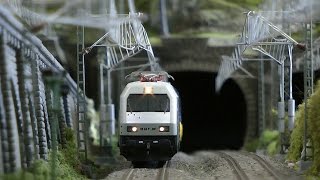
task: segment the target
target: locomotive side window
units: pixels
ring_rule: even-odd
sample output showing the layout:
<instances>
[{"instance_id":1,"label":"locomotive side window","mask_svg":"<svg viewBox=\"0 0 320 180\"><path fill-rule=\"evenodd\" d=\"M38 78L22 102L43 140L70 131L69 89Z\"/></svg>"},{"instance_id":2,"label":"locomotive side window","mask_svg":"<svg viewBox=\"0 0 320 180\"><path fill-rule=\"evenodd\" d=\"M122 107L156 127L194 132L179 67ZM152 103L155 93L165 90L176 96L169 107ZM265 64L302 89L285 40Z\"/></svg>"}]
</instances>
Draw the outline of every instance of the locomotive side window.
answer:
<instances>
[{"instance_id":1,"label":"locomotive side window","mask_svg":"<svg viewBox=\"0 0 320 180\"><path fill-rule=\"evenodd\" d=\"M170 112L170 101L168 96L166 95L168 94L130 94L127 99L127 112Z\"/></svg>"}]
</instances>

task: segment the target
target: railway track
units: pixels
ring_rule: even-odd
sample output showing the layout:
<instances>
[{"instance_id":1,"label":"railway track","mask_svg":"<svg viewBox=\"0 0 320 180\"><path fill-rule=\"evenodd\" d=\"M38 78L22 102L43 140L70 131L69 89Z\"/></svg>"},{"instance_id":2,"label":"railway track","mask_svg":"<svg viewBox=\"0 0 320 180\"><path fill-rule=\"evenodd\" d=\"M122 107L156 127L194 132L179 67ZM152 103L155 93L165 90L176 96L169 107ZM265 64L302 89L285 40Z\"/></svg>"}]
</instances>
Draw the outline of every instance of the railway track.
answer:
<instances>
[{"instance_id":1,"label":"railway track","mask_svg":"<svg viewBox=\"0 0 320 180\"><path fill-rule=\"evenodd\" d=\"M160 169L157 176L157 180L168 180L169 178L169 173L168 169L170 165L170 161L166 161L162 168Z\"/></svg>"},{"instance_id":2,"label":"railway track","mask_svg":"<svg viewBox=\"0 0 320 180\"><path fill-rule=\"evenodd\" d=\"M265 160L259 156L253 153L247 152L242 152L240 153L246 156L249 156L250 157L260 164L273 178L274 176L274 179L278 180L282 180L284 177L281 175L280 174L272 165Z\"/></svg>"},{"instance_id":3,"label":"railway track","mask_svg":"<svg viewBox=\"0 0 320 180\"><path fill-rule=\"evenodd\" d=\"M220 152L216 152L217 154L227 161L227 162L230 166L231 167L233 168L233 171L237 179L242 180L247 180L249 179L245 172L244 171L240 166L239 164L234 158L227 154L223 152L219 151Z\"/></svg>"},{"instance_id":4,"label":"railway track","mask_svg":"<svg viewBox=\"0 0 320 180\"><path fill-rule=\"evenodd\" d=\"M132 166L132 168L128 170L128 171L124 176L122 179L125 180L132 180L134 176L134 174L137 170L137 168L133 168Z\"/></svg>"},{"instance_id":5,"label":"railway track","mask_svg":"<svg viewBox=\"0 0 320 180\"><path fill-rule=\"evenodd\" d=\"M156 175L155 179L160 180L168 180L169 178L169 173L168 169L170 165L170 161L166 161L164 165L163 166L163 167L157 169L158 171L157 175ZM139 168L134 168L133 166L126 172L128 173L125 173L122 179L125 180L133 180L135 176L136 173L138 173Z\"/></svg>"},{"instance_id":6,"label":"railway track","mask_svg":"<svg viewBox=\"0 0 320 180\"><path fill-rule=\"evenodd\" d=\"M281 180L285 178L269 163L265 160L259 156L253 153L242 151L243 152L239 152L243 155L249 157L253 159L259 164L276 180ZM243 170L235 159L229 155L225 153L220 151L221 152L216 152L223 158L224 158L233 169L234 174L236 175L237 179L242 180L249 179L245 172Z\"/></svg>"}]
</instances>

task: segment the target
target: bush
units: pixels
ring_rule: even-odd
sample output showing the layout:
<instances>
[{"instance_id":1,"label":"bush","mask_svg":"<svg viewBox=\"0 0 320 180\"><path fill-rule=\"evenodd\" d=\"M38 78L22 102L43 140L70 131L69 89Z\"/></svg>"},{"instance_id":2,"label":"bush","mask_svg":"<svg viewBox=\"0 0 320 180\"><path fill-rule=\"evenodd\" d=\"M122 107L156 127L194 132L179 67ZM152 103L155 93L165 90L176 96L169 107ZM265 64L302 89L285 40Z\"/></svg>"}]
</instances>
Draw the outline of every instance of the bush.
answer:
<instances>
[{"instance_id":1,"label":"bush","mask_svg":"<svg viewBox=\"0 0 320 180\"><path fill-rule=\"evenodd\" d=\"M310 135L313 148L314 152L313 153L313 164L310 170L311 174L318 174L320 171L320 110L320 81L318 81L315 92L314 92L310 98L309 103L309 112L308 110L309 115L308 124L308 128Z\"/></svg>"},{"instance_id":2,"label":"bush","mask_svg":"<svg viewBox=\"0 0 320 180\"><path fill-rule=\"evenodd\" d=\"M259 145L259 140L257 137L256 139L252 139L247 141L244 146L244 149L247 151L252 152L256 152L257 149Z\"/></svg>"},{"instance_id":3,"label":"bush","mask_svg":"<svg viewBox=\"0 0 320 180\"><path fill-rule=\"evenodd\" d=\"M268 154L268 155L272 155L276 154L279 150L279 146L280 144L279 140L280 136L279 132L276 130L264 130L262 134L259 139L259 142L258 149L265 149Z\"/></svg>"},{"instance_id":4,"label":"bush","mask_svg":"<svg viewBox=\"0 0 320 180\"><path fill-rule=\"evenodd\" d=\"M244 146L244 149L250 152L255 152L257 149L264 150L269 154L267 155L272 155L276 154L279 150L280 143L279 140L279 132L275 130L266 130L261 134L260 138L259 138L248 140Z\"/></svg>"},{"instance_id":5,"label":"bush","mask_svg":"<svg viewBox=\"0 0 320 180\"><path fill-rule=\"evenodd\" d=\"M298 106L298 110L297 110L295 119L294 128L291 134L290 140L290 144L289 149L287 156L287 160L292 161L297 161L300 159L302 148L303 143L304 117L304 108L305 104L303 103Z\"/></svg>"},{"instance_id":6,"label":"bush","mask_svg":"<svg viewBox=\"0 0 320 180\"><path fill-rule=\"evenodd\" d=\"M262 134L259 141L259 148L265 148L271 143L278 140L279 136L279 132L275 130L264 130Z\"/></svg>"},{"instance_id":7,"label":"bush","mask_svg":"<svg viewBox=\"0 0 320 180\"><path fill-rule=\"evenodd\" d=\"M311 96L308 101L308 112L307 133L307 137L311 137L312 147L313 145L313 163L311 167L308 172L313 175L318 175L320 172L320 111L319 113L320 105L320 81L318 81L316 88L314 92ZM298 106L298 110L296 114L295 126L293 131L291 135L289 153L288 151L287 159L293 161L297 161L300 159L300 155L303 147L304 125L304 103Z\"/></svg>"}]
</instances>

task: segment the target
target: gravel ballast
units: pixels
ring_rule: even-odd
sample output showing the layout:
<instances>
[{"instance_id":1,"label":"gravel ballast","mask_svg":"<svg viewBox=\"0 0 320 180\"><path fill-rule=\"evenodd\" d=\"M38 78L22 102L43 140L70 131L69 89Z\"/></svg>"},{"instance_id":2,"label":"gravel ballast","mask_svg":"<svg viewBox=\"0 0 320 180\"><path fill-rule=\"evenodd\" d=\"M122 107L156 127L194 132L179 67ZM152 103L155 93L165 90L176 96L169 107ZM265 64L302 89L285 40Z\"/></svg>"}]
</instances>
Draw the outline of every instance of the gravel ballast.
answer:
<instances>
[{"instance_id":1,"label":"gravel ballast","mask_svg":"<svg viewBox=\"0 0 320 180\"><path fill-rule=\"evenodd\" d=\"M213 180L230 180L237 179L234 174L233 170L227 162L227 161L214 151L198 151L191 154L187 154L183 152L179 152L171 159L169 168L168 169L169 175L169 179L180 180ZM253 180L260 179L270 180L274 179L260 164L251 157L237 151L222 151L229 155L237 161L240 166L245 172L248 177ZM288 179L303 179L300 174L297 173L291 169L287 168L283 163L267 156L259 155L261 157L271 164L274 168L280 171L284 177L288 177ZM133 175L133 179L138 180L143 180L156 179L157 175L158 175L161 168L138 168ZM122 179L127 175L130 170L127 166L123 168L108 175L105 179L109 180Z\"/></svg>"}]
</instances>

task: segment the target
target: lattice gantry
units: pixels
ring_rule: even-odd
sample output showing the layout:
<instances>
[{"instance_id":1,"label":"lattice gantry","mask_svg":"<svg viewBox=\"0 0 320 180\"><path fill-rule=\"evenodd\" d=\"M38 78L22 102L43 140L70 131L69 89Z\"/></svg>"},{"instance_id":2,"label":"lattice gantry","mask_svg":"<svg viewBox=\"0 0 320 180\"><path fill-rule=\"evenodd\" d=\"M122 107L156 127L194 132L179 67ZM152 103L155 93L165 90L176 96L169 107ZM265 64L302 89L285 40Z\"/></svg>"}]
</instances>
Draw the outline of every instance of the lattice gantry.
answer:
<instances>
[{"instance_id":1,"label":"lattice gantry","mask_svg":"<svg viewBox=\"0 0 320 180\"><path fill-rule=\"evenodd\" d=\"M110 34L107 38L107 42L106 43L108 48L107 49L108 59L111 59L107 63L107 68L112 68L123 61L137 54L143 50L147 52L149 60L149 65L156 68L158 67L156 62L150 42L147 34L143 26L139 20L138 20L136 15L129 15L128 18L124 18L123 20L117 22L115 28L110 31Z\"/></svg>"},{"instance_id":2,"label":"lattice gantry","mask_svg":"<svg viewBox=\"0 0 320 180\"><path fill-rule=\"evenodd\" d=\"M243 61L251 60L254 56L250 56L245 52L252 50L255 52L259 52L263 55L275 61L279 64L283 64L283 63L287 56L289 60L292 61L292 49L293 45L297 45L302 48L302 46L279 28L265 18L259 13L251 11L246 14L246 19L244 27L241 35L234 51L231 57L227 56L223 56L221 65L219 69L217 78L216 79L216 91L219 91L226 80L231 77L232 73L237 70L242 68L241 66Z\"/></svg>"},{"instance_id":3,"label":"lattice gantry","mask_svg":"<svg viewBox=\"0 0 320 180\"><path fill-rule=\"evenodd\" d=\"M242 67L242 62L245 61L256 60L260 61L267 60L275 61L278 65L280 79L279 88L280 100L278 103L278 119L279 117L278 126L279 132L283 133L285 130L285 121L286 107L287 105L288 119L288 126L289 130L293 130L295 111L295 102L292 95L292 51L294 45L302 49L306 47L298 43L288 35L264 17L262 13L248 12L246 15L246 19L243 30L235 49L231 57L227 56L222 56L222 62L219 68L218 75L216 78L216 91L219 91L226 80L232 76L232 73L239 69L251 76L253 76ZM259 103L259 109L264 109L260 101ZM260 74L263 78L263 72L262 75ZM261 93L259 88L260 95Z\"/></svg>"},{"instance_id":4,"label":"lattice gantry","mask_svg":"<svg viewBox=\"0 0 320 180\"><path fill-rule=\"evenodd\" d=\"M118 64L139 53L143 50L147 52L149 63L148 65L150 65L152 70L155 70L160 68L155 59L153 52L147 33L140 20L138 19L139 13L137 14L130 14L126 17L118 18L112 22L112 27L105 34L89 47L83 49L83 55L88 54L91 50L93 48L97 46L105 46L107 49L107 61L104 67L108 69L115 68Z\"/></svg>"}]
</instances>

